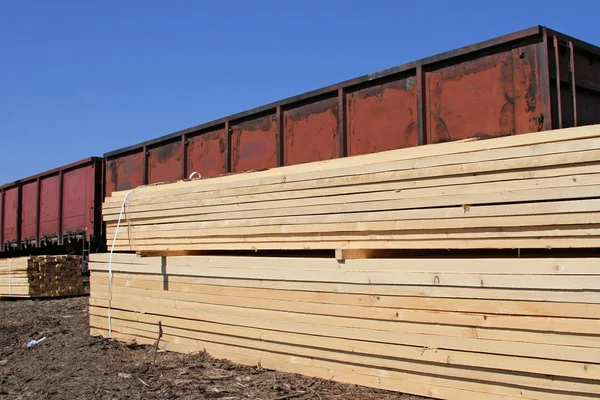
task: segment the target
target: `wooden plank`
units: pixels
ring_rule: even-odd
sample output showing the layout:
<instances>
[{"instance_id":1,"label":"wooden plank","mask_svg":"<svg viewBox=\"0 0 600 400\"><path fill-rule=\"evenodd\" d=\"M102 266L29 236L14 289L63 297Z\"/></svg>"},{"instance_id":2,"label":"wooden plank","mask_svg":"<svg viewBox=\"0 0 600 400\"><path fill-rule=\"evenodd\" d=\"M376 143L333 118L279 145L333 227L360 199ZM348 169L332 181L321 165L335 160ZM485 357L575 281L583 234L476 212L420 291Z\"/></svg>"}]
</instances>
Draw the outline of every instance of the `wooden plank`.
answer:
<instances>
[{"instance_id":1,"label":"wooden plank","mask_svg":"<svg viewBox=\"0 0 600 400\"><path fill-rule=\"evenodd\" d=\"M599 242L600 237L589 236L584 238L534 239L497 239L475 240L448 240L430 241L426 243L419 241L337 241L278 243L269 242L245 243L212 243L208 244L196 243L190 243L190 239L178 241L164 240L156 244L138 244L134 247L139 251L182 250L241 250L254 251L259 249L264 250L313 250L350 249L354 248L361 249L480 249L500 249L504 248L515 249L572 248L593 248ZM130 250L130 246L122 245L114 248L119 251L125 251Z\"/></svg>"},{"instance_id":2,"label":"wooden plank","mask_svg":"<svg viewBox=\"0 0 600 400\"><path fill-rule=\"evenodd\" d=\"M318 282L327 282L365 284L396 285L423 286L431 285L444 286L494 288L533 289L592 290L598 290L600 298L600 276L591 275L575 276L524 275L520 276L488 274L481 274L421 273L413 272L409 273L374 271L300 271L271 269L215 268L201 265L201 268L195 267L189 267L169 266L169 273L173 274L200 277L242 279ZM140 272L144 271L141 267Z\"/></svg>"},{"instance_id":3,"label":"wooden plank","mask_svg":"<svg viewBox=\"0 0 600 400\"><path fill-rule=\"evenodd\" d=\"M201 229L206 236L241 234L245 231L249 234L285 234L319 232L370 231L397 230L402 231L419 229L424 230L489 228L550 225L597 224L600 200L588 200L506 205L458 207L430 209L369 212L358 213L287 217L274 217L259 219L172 223L149 226L133 226L121 227L119 234L126 237L133 232L161 231L165 234L170 231L189 230L178 234L186 235ZM107 227L108 231L114 235L114 227Z\"/></svg>"},{"instance_id":4,"label":"wooden plank","mask_svg":"<svg viewBox=\"0 0 600 400\"><path fill-rule=\"evenodd\" d=\"M203 342L237 347L241 349L252 349L251 352L264 351L265 347L277 348L279 352L267 351L266 357L280 359L285 362L293 364L298 363L297 353L303 353L303 349L297 347L265 343L258 344L258 349L249 346L255 345L254 341L241 339L219 338L209 334L189 334L189 331L173 328L166 326L165 331L165 340L177 343L195 343L191 340L199 340ZM484 381L486 383L475 385L479 390L487 390L491 393L496 393L504 395L516 395L520 397L524 394L541 399L562 399L575 393L549 393L545 391L534 395L537 389L528 387L526 388L494 385ZM385 376L408 379L429 384L431 380L430 374L422 374L402 370L398 368L389 368L383 367L385 371ZM116 328L120 331L134 334L143 330L144 324L117 321ZM456 379L451 382L445 375L441 380L458 387L473 389L474 379ZM345 363L327 358L316 358L329 367L336 365L341 370L355 371L355 367L352 367ZM366 375L382 376L379 367L361 363L364 366L361 371ZM305 363L309 365L313 364L315 358L309 355L300 354L300 358L306 360ZM366 361L371 359L366 357L354 356L353 358ZM326 356L332 357L332 352L320 352ZM185 337L186 335L195 336L194 338ZM215 342L210 339L219 340Z\"/></svg>"},{"instance_id":5,"label":"wooden plank","mask_svg":"<svg viewBox=\"0 0 600 400\"><path fill-rule=\"evenodd\" d=\"M187 341L182 338L172 338L177 343L165 342L161 344L163 348L181 352L200 351L207 350L211 355L229 359L235 362L251 365L259 365L266 368L277 369L284 372L301 373L326 379L334 379L338 381L409 393L428 395L451 400L458 399L472 400L499 399L506 398L503 396L496 396L489 394L482 394L477 392L460 390L442 387L404 382L400 385L394 381L387 378L369 378L359 374L343 373L328 369L305 368L300 365L283 363L266 358L259 355L249 356L223 350L225 346L195 341ZM133 340L136 336L115 332L113 336L125 340ZM92 334L106 334L106 330L92 329ZM146 343L151 344L152 339L146 338L139 338Z\"/></svg>"},{"instance_id":6,"label":"wooden plank","mask_svg":"<svg viewBox=\"0 0 600 400\"><path fill-rule=\"evenodd\" d=\"M201 332L169 326L170 322L165 322L164 333L168 336L201 340L207 342L225 344L266 351L274 353L313 358L350 364L358 364L371 367L384 368L399 371L408 371L419 374L435 375L453 378L519 385L526 393L529 388L551 389L563 392L567 391L594 394L599 394L599 386L591 381L563 381L541 376L521 375L513 373L503 373L487 370L467 370L453 366L408 362L397 358L393 359L360 354L343 353L336 351L321 350L301 345L292 345L276 343L260 336L263 332L259 330L248 330L233 337L221 334L217 335L204 332L219 332L218 327L203 328ZM156 332L156 324L151 324L129 321L125 319L114 319L115 328L121 331L139 332L143 331ZM93 316L93 326L104 326L106 318ZM300 343L310 342L310 337L300 337ZM286 344L294 341L286 339ZM267 331L267 337L272 337ZM519 358L512 361L519 362Z\"/></svg>"},{"instance_id":7,"label":"wooden plank","mask_svg":"<svg viewBox=\"0 0 600 400\"><path fill-rule=\"evenodd\" d=\"M588 179L581 178L577 181L570 180L570 184L565 183L560 186L519 190L508 190L485 193L463 192L459 194L440 195L430 194L415 198L404 198L400 195L395 199L389 200L385 199L361 202L340 203L334 202L328 205L314 205L298 206L291 203L281 208L245 210L241 207L233 206L231 211L215 213L204 213L204 207L180 210L176 210L169 215L168 211L147 212L140 220L133 216L131 221L126 224L163 223L213 220L228 220L244 218L260 218L271 217L275 213L280 216L296 216L320 214L366 212L423 208L432 208L454 206L488 204L499 204L519 202L536 202L554 200L563 200L591 198L600 196L600 191L597 187L600 182L600 175L590 175ZM236 207L242 211L233 211Z\"/></svg>"},{"instance_id":8,"label":"wooden plank","mask_svg":"<svg viewBox=\"0 0 600 400\"><path fill-rule=\"evenodd\" d=\"M223 305L233 305L245 308L254 308L312 314L384 320L475 327L515 329L547 332L597 335L600 327L600 320L596 319L511 315L507 316L478 312L453 312L370 306L358 306L346 303L320 302L318 298L303 300L301 296L295 297L298 293L286 293L293 295L283 299L268 293L260 294L261 298L244 296L246 291L234 288L227 291L208 290L194 292L177 290L183 286L179 284L169 284L169 291L138 288L134 286L123 287L112 285L112 294L148 297L152 299L165 299ZM91 294L95 298L106 300L110 298L106 279L92 277L91 282L93 286Z\"/></svg>"},{"instance_id":9,"label":"wooden plank","mask_svg":"<svg viewBox=\"0 0 600 400\"><path fill-rule=\"evenodd\" d=\"M277 196L270 194L261 196L237 196L229 201L212 197L205 199L160 203L149 206L136 206L138 202L127 204L126 211L128 218L145 218L154 216L153 211L162 211L167 215L179 215L187 208L200 210L204 213L249 210L264 208L282 208L288 205L295 206L360 202L384 199L424 197L442 192L446 195L468 192L491 193L496 192L509 186L515 190L522 190L540 187L562 187L564 183L571 184L581 177L593 176L600 171L600 164L592 166L588 165L568 168L572 172L580 171L584 173L567 173L558 168L537 171L512 173L510 180L499 179L509 174L488 174L471 176L460 179L445 176L441 178L415 181L411 180L398 182L345 186L326 189L276 192ZM116 221L120 212L120 208L111 213L105 212L105 222Z\"/></svg>"},{"instance_id":10,"label":"wooden plank","mask_svg":"<svg viewBox=\"0 0 600 400\"><path fill-rule=\"evenodd\" d=\"M405 294L400 287L395 293L385 289L389 286L379 286L291 283L286 287L284 282L268 282L264 286L258 281L246 281L219 279L208 279L168 276L169 291L204 293L227 296L236 296L240 291L245 297L299 301L355 306L458 312L471 312L502 315L529 315L600 319L600 305L591 303L581 304L558 300L554 302L517 300L506 300L512 296L518 297L518 293L537 292L524 290L520 291L489 289L462 289L451 298L446 288L436 288L419 296ZM159 286L158 282L163 283L165 278L161 276L146 276L141 280L130 274L114 273L113 285L164 291L164 286ZM91 277L97 285L106 284L107 274L93 273ZM487 293L494 300L472 298L472 290ZM562 292L552 291L542 293L551 298Z\"/></svg>"},{"instance_id":11,"label":"wooden plank","mask_svg":"<svg viewBox=\"0 0 600 400\"><path fill-rule=\"evenodd\" d=\"M356 344L357 349L353 351L341 350L349 353L370 354L386 354L408 356L407 361L414 357L422 363L435 363L450 366L462 367L463 364L455 364L455 357L461 361L471 361L475 364L483 361L489 369L489 365L494 365L494 369L499 372L508 371L512 373L525 369L542 368L535 374L541 374L549 368L555 368L551 376L556 379L558 375L569 372L572 368L577 369L574 363L545 360L534 360L522 357L491 356L473 353L449 352L439 349L428 349L424 351L418 348L385 346L374 342L372 350L368 347L370 343L364 342L348 341L337 339L336 341L323 338L328 347L318 342L321 338L317 337L295 335L294 337L301 343L310 343L312 347L324 349L347 349ZM155 321L151 328L156 329L157 319L146 315L140 315L140 321ZM254 336L264 334L268 335L266 341L271 341L272 337L267 331L255 330ZM295 343L292 334L284 333L286 340L291 343ZM192 330L180 335L186 337L197 337ZM218 343L227 339L221 334L214 340ZM206 331L220 332L217 327L212 327ZM143 333L137 330L135 334L144 337ZM254 347L261 347L261 343L254 343ZM598 365L590 365L590 369L596 369ZM94 321L102 321L102 319L94 319ZM510 368L514 364L514 370ZM475 375L478 371L472 371ZM473 367L468 364L463 365ZM119 322L117 319L117 327ZM167 322L167 326L171 323Z\"/></svg>"},{"instance_id":12,"label":"wooden plank","mask_svg":"<svg viewBox=\"0 0 600 400\"><path fill-rule=\"evenodd\" d=\"M435 298L453 299L494 300L548 302L548 306L540 307L548 315L554 315L565 316L570 314L552 314L553 306L561 310L562 303L581 303L582 310L573 304L565 305L570 312L575 316L586 318L596 318L598 311L595 307L598 303L598 292L581 290L573 291L506 289L474 288L459 288L435 286L424 287L418 286L369 285L311 282L273 281L186 277L180 276L157 277L146 277L142 280L137 280L125 279L120 282L116 276L113 281L123 286L129 286L134 284L139 287L154 289L163 289L165 281L181 283L187 285L204 284L222 286L287 290L314 292L329 292L366 295ZM502 302L503 308L506 303Z\"/></svg>"},{"instance_id":13,"label":"wooden plank","mask_svg":"<svg viewBox=\"0 0 600 400\"><path fill-rule=\"evenodd\" d=\"M270 308L253 308L249 307L244 307L249 314L266 310L269 315L275 316L280 315L283 320L297 318L295 322L301 322L329 326L335 326L351 328L371 329L380 331L410 334L421 334L441 337L468 338L510 343L519 342L545 345L570 346L593 348L597 347L598 336L586 336L562 333L558 334L535 331L529 332L510 329L501 329L473 327L464 327L453 325L415 323L398 320L390 321L362 318L315 314L277 310ZM183 300L174 300L162 298L151 299L133 294L126 294L114 293L109 297L113 304L129 304L146 303L163 309L174 308L185 310L201 310L205 307L210 307L210 303L202 303ZM227 311L232 309L239 310L239 304L230 303L218 304L217 312L229 315ZM94 296L94 301L102 301L101 296Z\"/></svg>"},{"instance_id":14,"label":"wooden plank","mask_svg":"<svg viewBox=\"0 0 600 400\"><path fill-rule=\"evenodd\" d=\"M600 258L482 258L447 258L355 259L341 263L332 258L237 256L179 256L169 257L165 260L167 274L174 274L170 267L195 268L225 268L264 269L334 271L340 272L361 271L436 273L470 274L475 273L485 274L530 275L600 275ZM116 272L161 273L162 260L114 253L112 269ZM90 271L108 271L109 255L97 253L93 255ZM136 261L136 264L124 262L125 260Z\"/></svg>"},{"instance_id":15,"label":"wooden plank","mask_svg":"<svg viewBox=\"0 0 600 400\"><path fill-rule=\"evenodd\" d=\"M202 303L298 313L385 321L399 323L400 325L382 324L382 331L386 327L413 329L424 329L428 332L441 331L441 326L466 327L470 330L450 329L448 335L487 338L498 340L536 341L540 343L575 345L596 347L598 339L591 336L572 336L568 334L598 335L596 328L600 321L587 319L530 317L513 316L506 318L498 318L491 314L443 313L437 312L439 318L435 319L436 312L416 311L398 309L367 307L353 307L345 305L333 304L292 302L288 301L219 296L195 293L187 293L171 291L148 291L143 289L114 287L110 296L106 286L102 285L98 291L93 290L93 298L106 300L110 299L134 302L146 296L154 295L148 301L152 304L158 304L156 299L162 299L173 307L194 308L193 303ZM566 334L561 336L551 335L539 336L540 332ZM440 325L432 327L416 325L424 323ZM514 329L523 331L516 335L509 331ZM497 328L504 329L504 331L492 331ZM379 325L374 322L373 329Z\"/></svg>"},{"instance_id":16,"label":"wooden plank","mask_svg":"<svg viewBox=\"0 0 600 400\"><path fill-rule=\"evenodd\" d=\"M334 196L363 193L381 192L420 188L443 187L479 183L555 177L570 175L598 173L599 164L584 163L573 166L557 166L535 169L528 171L494 172L483 174L475 173L457 176L449 175L417 180L412 179L390 180L389 172L380 173L369 178L376 183L363 183L351 185L342 185L319 187L319 181L313 181L314 185L303 189L292 189L284 184L277 185L278 191L254 194L224 195L220 196L219 192L212 192L203 196L197 193L184 194L150 199L142 198L128 201L125 209L127 215L133 215L137 212L154 210L158 208L165 209L247 203L288 199L297 199L322 196ZM104 212L107 221L116 220L120 212L120 207L106 208Z\"/></svg>"},{"instance_id":17,"label":"wooden plank","mask_svg":"<svg viewBox=\"0 0 600 400\"><path fill-rule=\"evenodd\" d=\"M164 239L179 239L190 238L192 243L227 243L231 242L254 243L261 243L266 241L274 243L306 242L329 241L384 241L429 240L433 241L448 240L472 240L522 238L548 238L559 239L563 237L575 238L596 237L600 236L600 224L591 224L587 225L574 225L539 227L514 227L485 229L485 228L457 230L441 230L420 232L410 231L401 232L392 231L346 232L324 233L304 233L281 236L259 235L198 237L192 233L181 235L181 231L173 232L149 232L138 234L134 237L117 239L116 246L135 246L139 244L159 244Z\"/></svg>"},{"instance_id":18,"label":"wooden plank","mask_svg":"<svg viewBox=\"0 0 600 400\"><path fill-rule=\"evenodd\" d=\"M534 343L506 342L460 337L449 337L411 333L382 331L365 328L343 326L323 325L319 323L335 323L338 319L328 318L324 319L314 315L307 315L300 318L300 314L286 315L286 313L263 310L246 309L240 310L238 308L204 304L193 309L184 309L134 303L111 301L113 308L191 319L197 319L226 324L261 328L279 331L286 331L332 337L337 337L420 347L437 348L492 354L496 354L588 363L600 363L600 349L595 349L571 346L563 346ZM108 302L103 300L90 298L90 305L108 307Z\"/></svg>"}]
</instances>

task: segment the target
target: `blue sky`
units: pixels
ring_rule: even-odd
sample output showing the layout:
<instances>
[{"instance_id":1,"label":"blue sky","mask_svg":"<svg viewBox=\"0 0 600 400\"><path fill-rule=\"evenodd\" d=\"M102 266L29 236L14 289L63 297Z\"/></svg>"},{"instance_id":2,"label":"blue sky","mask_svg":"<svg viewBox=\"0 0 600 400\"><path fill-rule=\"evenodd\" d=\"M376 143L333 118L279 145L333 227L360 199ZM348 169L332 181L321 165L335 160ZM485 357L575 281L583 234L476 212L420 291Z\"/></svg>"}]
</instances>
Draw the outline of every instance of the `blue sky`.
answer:
<instances>
[{"instance_id":1,"label":"blue sky","mask_svg":"<svg viewBox=\"0 0 600 400\"><path fill-rule=\"evenodd\" d=\"M396 1L210 1L26 1L0 0L0 184L15 180L94 155L100 156L104 153L267 103L324 86L536 25L543 25L600 46L597 24L600 7L599 0L543 1L428 1L424 3Z\"/></svg>"}]
</instances>

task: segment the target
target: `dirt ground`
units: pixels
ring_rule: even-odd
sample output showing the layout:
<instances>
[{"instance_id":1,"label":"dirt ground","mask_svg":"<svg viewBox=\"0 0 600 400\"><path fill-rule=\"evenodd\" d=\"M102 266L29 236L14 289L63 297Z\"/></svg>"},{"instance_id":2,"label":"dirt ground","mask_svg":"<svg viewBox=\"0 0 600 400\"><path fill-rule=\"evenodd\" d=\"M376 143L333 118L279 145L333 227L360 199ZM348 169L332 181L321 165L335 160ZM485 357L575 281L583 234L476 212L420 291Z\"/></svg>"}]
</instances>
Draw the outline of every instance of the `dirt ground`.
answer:
<instances>
[{"instance_id":1,"label":"dirt ground","mask_svg":"<svg viewBox=\"0 0 600 400\"><path fill-rule=\"evenodd\" d=\"M297 399L400 400L423 400L417 397L315 379L308 377L237 365L202 354L183 355L159 351L154 364L152 347L145 346L131 346L88 335L88 297L68 299L0 301L0 399L220 399L224 400L245 399ZM26 343L43 337L47 339L29 349Z\"/></svg>"}]
</instances>

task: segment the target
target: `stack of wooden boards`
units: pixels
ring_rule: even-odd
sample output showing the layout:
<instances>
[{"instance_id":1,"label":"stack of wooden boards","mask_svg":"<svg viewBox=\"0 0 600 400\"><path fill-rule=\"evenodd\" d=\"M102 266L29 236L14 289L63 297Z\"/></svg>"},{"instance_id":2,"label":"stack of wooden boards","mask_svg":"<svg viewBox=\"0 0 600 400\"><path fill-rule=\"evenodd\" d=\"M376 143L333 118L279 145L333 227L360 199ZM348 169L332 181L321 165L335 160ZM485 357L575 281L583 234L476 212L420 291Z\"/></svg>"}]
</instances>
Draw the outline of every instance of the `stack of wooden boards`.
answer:
<instances>
[{"instance_id":1,"label":"stack of wooden boards","mask_svg":"<svg viewBox=\"0 0 600 400\"><path fill-rule=\"evenodd\" d=\"M109 254L91 255L90 333L146 344L156 343L161 328L160 347L179 352L207 351L214 356L284 371L443 399L587 399L600 398L600 258L373 259L339 260L325 258L207 256L147 257L114 253L109 286Z\"/></svg>"},{"instance_id":2,"label":"stack of wooden boards","mask_svg":"<svg viewBox=\"0 0 600 400\"><path fill-rule=\"evenodd\" d=\"M237 362L442 399L584 399L600 397L600 125L487 140L446 143L209 179L154 185L111 194L103 206L111 254L92 255L90 311L91 333L150 344L181 352L202 351ZM229 250L260 250L247 255ZM131 250L151 257L118 253ZM291 250L337 250L321 252L295 252Z\"/></svg>"},{"instance_id":3,"label":"stack of wooden boards","mask_svg":"<svg viewBox=\"0 0 600 400\"><path fill-rule=\"evenodd\" d=\"M345 249L390 248L394 249L537 248L581 248L598 246L600 236L600 125L477 141L444 143L249 173L138 188L134 191L116 192L106 200L103 209L109 240L116 234L115 250L144 252L182 250Z\"/></svg>"},{"instance_id":4,"label":"stack of wooden boards","mask_svg":"<svg viewBox=\"0 0 600 400\"><path fill-rule=\"evenodd\" d=\"M0 259L0 297L23 297L36 298L74 296L84 294L83 280L81 270L81 257L69 255L59 256L36 256L7 259Z\"/></svg>"}]
</instances>

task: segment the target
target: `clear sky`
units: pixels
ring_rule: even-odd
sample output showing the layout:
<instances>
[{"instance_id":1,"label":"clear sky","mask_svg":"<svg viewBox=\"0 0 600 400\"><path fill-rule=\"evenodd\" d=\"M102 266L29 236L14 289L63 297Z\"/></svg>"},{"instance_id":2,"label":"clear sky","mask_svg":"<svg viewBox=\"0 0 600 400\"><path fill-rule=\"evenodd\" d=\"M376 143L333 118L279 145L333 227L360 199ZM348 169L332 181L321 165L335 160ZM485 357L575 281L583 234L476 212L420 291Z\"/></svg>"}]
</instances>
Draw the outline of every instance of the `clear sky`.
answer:
<instances>
[{"instance_id":1,"label":"clear sky","mask_svg":"<svg viewBox=\"0 0 600 400\"><path fill-rule=\"evenodd\" d=\"M0 185L91 156L100 156L104 153L314 89L536 25L543 25L600 46L600 0L411 1L311 1L182 1L122 0L84 1L0 0Z\"/></svg>"}]
</instances>

